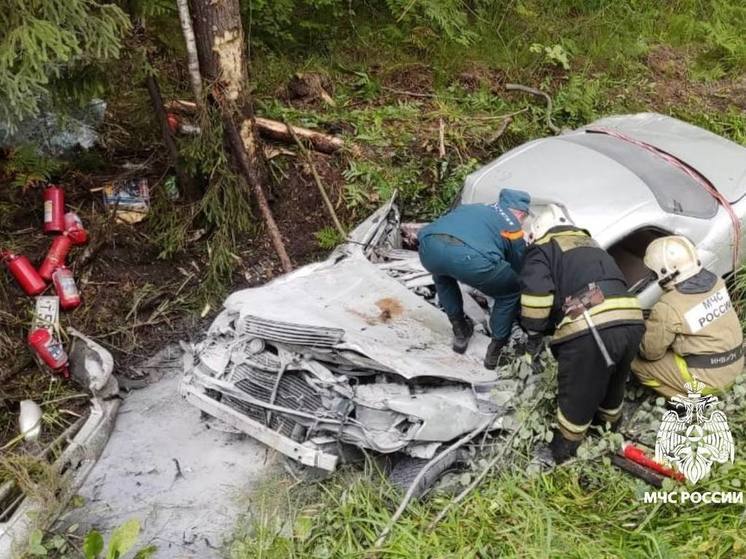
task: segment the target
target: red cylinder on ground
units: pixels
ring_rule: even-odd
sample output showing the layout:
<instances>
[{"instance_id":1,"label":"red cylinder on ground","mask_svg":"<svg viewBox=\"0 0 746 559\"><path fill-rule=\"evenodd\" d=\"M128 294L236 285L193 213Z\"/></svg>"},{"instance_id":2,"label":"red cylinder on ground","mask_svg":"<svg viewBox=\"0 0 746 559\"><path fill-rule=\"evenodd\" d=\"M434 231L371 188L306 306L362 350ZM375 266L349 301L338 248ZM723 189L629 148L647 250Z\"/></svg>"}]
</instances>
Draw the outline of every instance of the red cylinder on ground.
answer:
<instances>
[{"instance_id":1,"label":"red cylinder on ground","mask_svg":"<svg viewBox=\"0 0 746 559\"><path fill-rule=\"evenodd\" d=\"M45 328L38 328L29 332L27 340L31 347L45 364L55 371L60 373L67 377L68 373L67 369L68 357L61 342L55 338L49 330Z\"/></svg>"},{"instance_id":2,"label":"red cylinder on ground","mask_svg":"<svg viewBox=\"0 0 746 559\"><path fill-rule=\"evenodd\" d=\"M68 212L64 214L64 229L68 236L72 241L74 245L82 245L86 243L88 239L87 232L84 227L82 221L75 212Z\"/></svg>"},{"instance_id":3,"label":"red cylinder on ground","mask_svg":"<svg viewBox=\"0 0 746 559\"><path fill-rule=\"evenodd\" d=\"M64 231L64 193L63 189L56 185L48 185L43 192L44 214L44 231L47 233L55 233Z\"/></svg>"},{"instance_id":4,"label":"red cylinder on ground","mask_svg":"<svg viewBox=\"0 0 746 559\"><path fill-rule=\"evenodd\" d=\"M71 310L79 306L81 302L80 294L75 283L74 277L71 271L63 265L57 268L52 275L52 280L56 293L59 298L60 306L63 310Z\"/></svg>"},{"instance_id":5,"label":"red cylinder on ground","mask_svg":"<svg viewBox=\"0 0 746 559\"><path fill-rule=\"evenodd\" d=\"M667 467L648 457L643 450L631 443L625 443L623 446L623 453L626 458L658 473L664 476L672 478L681 481L685 481L685 477L682 473Z\"/></svg>"},{"instance_id":6,"label":"red cylinder on ground","mask_svg":"<svg viewBox=\"0 0 746 559\"><path fill-rule=\"evenodd\" d=\"M172 133L176 133L178 131L180 123L180 117L174 113L170 112L166 114L168 126Z\"/></svg>"},{"instance_id":7,"label":"red cylinder on ground","mask_svg":"<svg viewBox=\"0 0 746 559\"><path fill-rule=\"evenodd\" d=\"M65 232L54 239L47 254L38 271L40 276L46 281L50 281L53 273L57 267L64 265L66 256L71 249L73 242Z\"/></svg>"},{"instance_id":8,"label":"red cylinder on ground","mask_svg":"<svg viewBox=\"0 0 746 559\"><path fill-rule=\"evenodd\" d=\"M34 296L40 294L46 288L46 284L29 260L26 256L6 252L2 254L2 259L6 264L10 272L27 295Z\"/></svg>"}]
</instances>

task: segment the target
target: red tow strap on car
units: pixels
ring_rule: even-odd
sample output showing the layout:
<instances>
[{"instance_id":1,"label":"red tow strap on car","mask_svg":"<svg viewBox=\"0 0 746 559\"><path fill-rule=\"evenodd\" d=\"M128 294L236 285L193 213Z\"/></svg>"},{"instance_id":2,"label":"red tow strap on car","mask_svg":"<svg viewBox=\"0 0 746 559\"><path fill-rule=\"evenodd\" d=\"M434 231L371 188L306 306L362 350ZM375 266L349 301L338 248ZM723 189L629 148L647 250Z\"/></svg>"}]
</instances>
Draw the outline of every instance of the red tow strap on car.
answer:
<instances>
[{"instance_id":1,"label":"red tow strap on car","mask_svg":"<svg viewBox=\"0 0 746 559\"><path fill-rule=\"evenodd\" d=\"M729 215L733 225L733 270L736 271L739 263L741 227L740 221L731 204L706 178L679 159L672 155L650 144L636 139L616 130L605 128L586 129L588 132L597 133L602 133L636 145L654 154L673 166L684 172L699 184L723 207Z\"/></svg>"}]
</instances>

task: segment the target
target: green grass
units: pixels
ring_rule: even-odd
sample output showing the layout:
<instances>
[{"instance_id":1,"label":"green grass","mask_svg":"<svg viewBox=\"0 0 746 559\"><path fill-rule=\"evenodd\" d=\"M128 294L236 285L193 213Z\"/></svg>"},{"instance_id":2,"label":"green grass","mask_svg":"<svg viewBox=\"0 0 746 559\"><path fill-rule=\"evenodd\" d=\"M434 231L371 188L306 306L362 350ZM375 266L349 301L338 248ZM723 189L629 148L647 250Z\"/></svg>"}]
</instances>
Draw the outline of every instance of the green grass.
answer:
<instances>
[{"instance_id":1,"label":"green grass","mask_svg":"<svg viewBox=\"0 0 746 559\"><path fill-rule=\"evenodd\" d=\"M543 101L520 93L507 93L501 86L508 81L542 88L554 98L553 118L559 127L576 127L607 114L652 110L683 118L737 141L744 141L745 116L735 105L740 94L728 88L730 79L737 80L746 67L746 48L740 34L746 11L733 2L686 0L665 3L649 0L523 0L503 3L480 2L468 22L472 40L465 44L434 36L425 46L379 18L357 21L353 27L343 24L329 30L327 44L310 51L255 51L253 67L260 113L311 127L325 127L342 121L354 128L347 140L363 148L363 156L346 159L346 200L356 217L361 217L398 189L406 218L429 218L448 206L443 200L453 191L442 168L457 169L473 159L484 162L525 141L548 134ZM278 101L275 95L294 71L319 71L332 77L336 107L297 108ZM513 122L500 140L489 142L503 115L513 114ZM445 163L438 155L438 129L441 118L445 127ZM658 62L648 63L650 55L657 55ZM717 88L711 87L713 79L721 79ZM471 84L464 83L464 76L471 76Z\"/></svg>"},{"instance_id":2,"label":"green grass","mask_svg":"<svg viewBox=\"0 0 746 559\"><path fill-rule=\"evenodd\" d=\"M383 546L374 553L377 538L402 498L375 467L370 466L363 472L350 468L334 475L330 480L312 485L298 485L282 478L271 480L251 498L251 514L243 520L229 549L231 559L298 557L448 557L625 558L746 557L746 535L744 505L682 504L644 504L643 493L651 487L611 466L607 459L579 460L545 475L527 475L523 455L526 449L522 442L508 463L488 476L482 485L431 530L430 524L453 496L446 490L423 502L412 503ZM726 398L726 406L737 447L735 464L714 467L712 477L690 490L705 491L742 491L746 469L746 431L745 390L736 390ZM585 445L591 456L601 456L608 440L602 437Z\"/></svg>"}]
</instances>

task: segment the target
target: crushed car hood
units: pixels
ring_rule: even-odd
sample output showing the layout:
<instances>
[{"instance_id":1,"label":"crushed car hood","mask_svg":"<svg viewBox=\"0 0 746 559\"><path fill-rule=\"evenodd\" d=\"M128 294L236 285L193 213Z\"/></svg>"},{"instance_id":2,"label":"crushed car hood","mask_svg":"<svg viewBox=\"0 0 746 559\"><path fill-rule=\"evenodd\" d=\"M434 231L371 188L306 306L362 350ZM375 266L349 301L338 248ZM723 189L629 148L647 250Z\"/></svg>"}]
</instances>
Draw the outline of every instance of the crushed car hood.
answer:
<instances>
[{"instance_id":1,"label":"crushed car hood","mask_svg":"<svg viewBox=\"0 0 746 559\"><path fill-rule=\"evenodd\" d=\"M268 331L287 343L296 337L306 345L313 342L313 336L317 336L319 345L332 344L337 348L357 351L406 378L435 377L472 384L495 381L497 374L484 368L481 361L488 343L488 337L476 333L465 355L457 355L451 349L451 326L443 313L369 262L360 249L353 247L346 255L309 265L265 285L236 292L226 300L224 313L232 317L246 335L260 331L265 338ZM212 328L220 330L220 316Z\"/></svg>"}]
</instances>

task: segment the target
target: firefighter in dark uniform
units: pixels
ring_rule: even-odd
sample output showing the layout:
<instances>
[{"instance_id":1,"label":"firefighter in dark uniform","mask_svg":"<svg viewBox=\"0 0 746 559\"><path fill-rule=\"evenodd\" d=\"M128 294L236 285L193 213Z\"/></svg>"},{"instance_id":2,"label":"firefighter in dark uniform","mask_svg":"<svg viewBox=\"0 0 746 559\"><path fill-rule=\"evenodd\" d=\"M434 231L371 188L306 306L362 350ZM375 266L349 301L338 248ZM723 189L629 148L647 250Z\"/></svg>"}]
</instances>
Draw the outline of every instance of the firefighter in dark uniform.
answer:
<instances>
[{"instance_id":1,"label":"firefighter in dark uniform","mask_svg":"<svg viewBox=\"0 0 746 559\"><path fill-rule=\"evenodd\" d=\"M521 274L521 324L529 333L528 352L536 356L541 351L544 334L552 334L550 348L558 363L557 427L549 447L554 463L560 463L574 456L590 425L610 423L615 427L621 418L625 384L644 331L642 312L637 298L629 294L625 278L612 257L591 238L588 232L575 226L559 206L552 204L531 220L527 238L528 246ZM589 317L602 343L595 339L586 317Z\"/></svg>"},{"instance_id":2,"label":"firefighter in dark uniform","mask_svg":"<svg viewBox=\"0 0 746 559\"><path fill-rule=\"evenodd\" d=\"M421 230L418 236L420 258L424 267L432 273L439 301L451 322L453 331L453 351L464 354L473 333L473 325L463 312L463 302L459 282L469 285L494 299L490 317L491 341L484 360L485 367L493 370L497 365L503 348L507 345L513 321L517 318L520 292L518 277L525 247L522 224L529 211L530 197L526 192L510 189L502 189L497 204L467 204L458 206Z\"/></svg>"}]
</instances>

